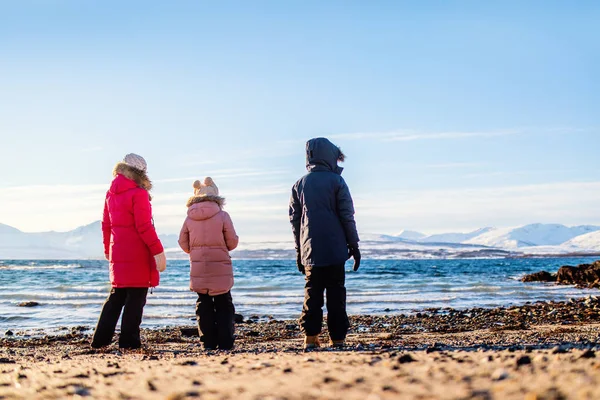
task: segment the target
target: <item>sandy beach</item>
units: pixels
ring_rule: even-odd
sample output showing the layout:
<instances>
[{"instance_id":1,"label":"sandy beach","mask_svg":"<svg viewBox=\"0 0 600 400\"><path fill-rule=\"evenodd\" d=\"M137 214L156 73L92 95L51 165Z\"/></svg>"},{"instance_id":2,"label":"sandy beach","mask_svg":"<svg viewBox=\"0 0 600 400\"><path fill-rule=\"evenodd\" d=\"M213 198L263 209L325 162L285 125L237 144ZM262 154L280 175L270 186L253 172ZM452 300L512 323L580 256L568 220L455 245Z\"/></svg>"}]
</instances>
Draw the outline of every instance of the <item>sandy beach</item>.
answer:
<instances>
[{"instance_id":1,"label":"sandy beach","mask_svg":"<svg viewBox=\"0 0 600 400\"><path fill-rule=\"evenodd\" d=\"M60 335L28 337L18 331L1 339L0 362L0 399L60 398L143 399L459 399L600 399L600 363L595 356L600 329L600 301L591 297L562 303L547 302L507 308L462 310L436 309L413 315L353 317L347 348L335 351L324 347L317 351L303 352L301 338L294 321L278 321L256 316L237 325L236 349L230 352L204 351L193 329L178 327L143 331L144 349L122 352L114 345L100 351L89 348L89 330L84 327L74 328Z\"/></svg>"}]
</instances>

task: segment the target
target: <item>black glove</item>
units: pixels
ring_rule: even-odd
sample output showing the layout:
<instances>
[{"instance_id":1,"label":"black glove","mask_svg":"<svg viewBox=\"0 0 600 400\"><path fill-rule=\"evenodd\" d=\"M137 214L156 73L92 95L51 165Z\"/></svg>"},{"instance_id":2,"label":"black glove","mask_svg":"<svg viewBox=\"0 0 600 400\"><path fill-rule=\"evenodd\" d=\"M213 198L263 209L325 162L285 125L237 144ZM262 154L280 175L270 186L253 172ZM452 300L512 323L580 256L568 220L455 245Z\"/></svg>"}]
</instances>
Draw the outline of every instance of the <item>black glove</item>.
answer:
<instances>
[{"instance_id":1,"label":"black glove","mask_svg":"<svg viewBox=\"0 0 600 400\"><path fill-rule=\"evenodd\" d=\"M305 268L302 264L301 256L300 252L297 252L297 258L296 263L297 261L297 267L300 273L302 273L304 276L305 274Z\"/></svg>"},{"instance_id":2,"label":"black glove","mask_svg":"<svg viewBox=\"0 0 600 400\"><path fill-rule=\"evenodd\" d=\"M358 248L358 245L352 246L354 245L350 245L348 246L349 254L349 258L353 257L354 261L353 270L356 271L358 270L360 266L361 256L360 252Z\"/></svg>"}]
</instances>

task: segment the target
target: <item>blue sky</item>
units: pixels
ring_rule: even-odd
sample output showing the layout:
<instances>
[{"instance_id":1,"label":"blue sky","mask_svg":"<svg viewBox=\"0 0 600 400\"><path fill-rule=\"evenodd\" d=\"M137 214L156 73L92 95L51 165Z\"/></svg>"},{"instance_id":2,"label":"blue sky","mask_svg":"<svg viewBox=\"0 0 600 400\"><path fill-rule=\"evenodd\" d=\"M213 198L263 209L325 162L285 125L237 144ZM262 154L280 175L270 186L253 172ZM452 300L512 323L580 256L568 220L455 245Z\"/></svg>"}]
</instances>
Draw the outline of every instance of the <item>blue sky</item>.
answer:
<instances>
[{"instance_id":1,"label":"blue sky","mask_svg":"<svg viewBox=\"0 0 600 400\"><path fill-rule=\"evenodd\" d=\"M27 231L67 230L98 219L114 163L130 151L146 156L155 185L153 205L157 227L164 233L178 233L193 180L211 174L219 186L242 238L257 240L288 238L287 205L290 187L304 172L304 142L311 137L328 136L348 154L344 175L355 198L360 232L395 233L408 228L428 233L471 230L483 226L503 227L538 222L599 225L600 177L597 154L600 130L600 6L597 2L509 1L230 1L205 1L0 1L0 131L1 139L0 221Z\"/></svg>"}]
</instances>

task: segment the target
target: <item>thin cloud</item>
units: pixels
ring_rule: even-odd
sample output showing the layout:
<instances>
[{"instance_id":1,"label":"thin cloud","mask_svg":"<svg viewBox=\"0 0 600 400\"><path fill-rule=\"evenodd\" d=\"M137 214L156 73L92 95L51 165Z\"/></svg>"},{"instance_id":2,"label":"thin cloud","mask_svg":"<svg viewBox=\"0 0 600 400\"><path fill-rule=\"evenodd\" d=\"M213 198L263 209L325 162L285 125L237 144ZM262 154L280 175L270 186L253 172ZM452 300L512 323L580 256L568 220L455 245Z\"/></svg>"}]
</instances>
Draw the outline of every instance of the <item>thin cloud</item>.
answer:
<instances>
[{"instance_id":1,"label":"thin cloud","mask_svg":"<svg viewBox=\"0 0 600 400\"><path fill-rule=\"evenodd\" d=\"M290 171L282 170L258 170L238 169L233 170L209 171L208 170L206 176L210 176L216 180L219 179L227 179L245 177L270 176L273 175L283 175L288 173ZM203 178L205 176L193 176L195 177L187 176L189 177L184 177L160 179L154 180L155 183L164 183L187 182L185 181L193 182L194 180Z\"/></svg>"},{"instance_id":2,"label":"thin cloud","mask_svg":"<svg viewBox=\"0 0 600 400\"><path fill-rule=\"evenodd\" d=\"M478 168L483 166L485 164L478 163L460 162L457 162L453 163L449 163L431 164L425 165L425 168L436 169L462 168Z\"/></svg>"},{"instance_id":3,"label":"thin cloud","mask_svg":"<svg viewBox=\"0 0 600 400\"><path fill-rule=\"evenodd\" d=\"M472 138L487 138L507 136L523 133L524 130L512 130L463 132L438 132L428 133L402 130L389 132L366 132L337 134L328 136L333 139L354 140L362 140L364 139L377 140L385 142L408 141L433 140L450 140Z\"/></svg>"}]
</instances>

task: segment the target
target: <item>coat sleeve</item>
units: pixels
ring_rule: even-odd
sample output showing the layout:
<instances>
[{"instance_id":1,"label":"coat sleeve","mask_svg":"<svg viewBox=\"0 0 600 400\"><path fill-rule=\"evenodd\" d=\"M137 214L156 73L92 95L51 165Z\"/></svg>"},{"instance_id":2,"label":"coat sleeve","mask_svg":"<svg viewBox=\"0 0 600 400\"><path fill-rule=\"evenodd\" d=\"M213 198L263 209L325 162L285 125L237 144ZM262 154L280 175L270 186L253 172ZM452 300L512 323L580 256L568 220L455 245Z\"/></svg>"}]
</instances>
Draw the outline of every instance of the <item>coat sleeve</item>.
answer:
<instances>
[{"instance_id":1,"label":"coat sleeve","mask_svg":"<svg viewBox=\"0 0 600 400\"><path fill-rule=\"evenodd\" d=\"M233 250L237 247L239 242L239 238L236 233L233 223L230 216L227 212L223 212L223 232L226 245L229 251Z\"/></svg>"},{"instance_id":2,"label":"coat sleeve","mask_svg":"<svg viewBox=\"0 0 600 400\"><path fill-rule=\"evenodd\" d=\"M302 213L302 206L298 197L297 184L292 189L292 193L290 198L289 207L289 216L292 227L292 231L294 236L296 252L300 252L300 233Z\"/></svg>"},{"instance_id":3,"label":"coat sleeve","mask_svg":"<svg viewBox=\"0 0 600 400\"><path fill-rule=\"evenodd\" d=\"M111 231L112 229L110 217L108 210L108 192L105 201L103 215L101 226L102 226L104 254L108 255L110 251L110 247Z\"/></svg>"},{"instance_id":4,"label":"coat sleeve","mask_svg":"<svg viewBox=\"0 0 600 400\"><path fill-rule=\"evenodd\" d=\"M343 227L346 237L347 244L353 246L358 246L359 238L354 217L355 212L354 210L353 201L348 187L342 177L341 184L336 194L336 198L339 217Z\"/></svg>"},{"instance_id":5,"label":"coat sleeve","mask_svg":"<svg viewBox=\"0 0 600 400\"><path fill-rule=\"evenodd\" d=\"M133 197L133 210L135 225L137 231L143 241L149 249L152 256L162 253L164 251L162 243L159 239L152 221L152 213L150 201L148 193L142 189L141 190L137 190Z\"/></svg>"},{"instance_id":6,"label":"coat sleeve","mask_svg":"<svg viewBox=\"0 0 600 400\"><path fill-rule=\"evenodd\" d=\"M191 248L189 240L189 230L187 224L187 219L186 219L181 229L178 242L180 246L180 247L184 252L189 254L191 250Z\"/></svg>"}]
</instances>

